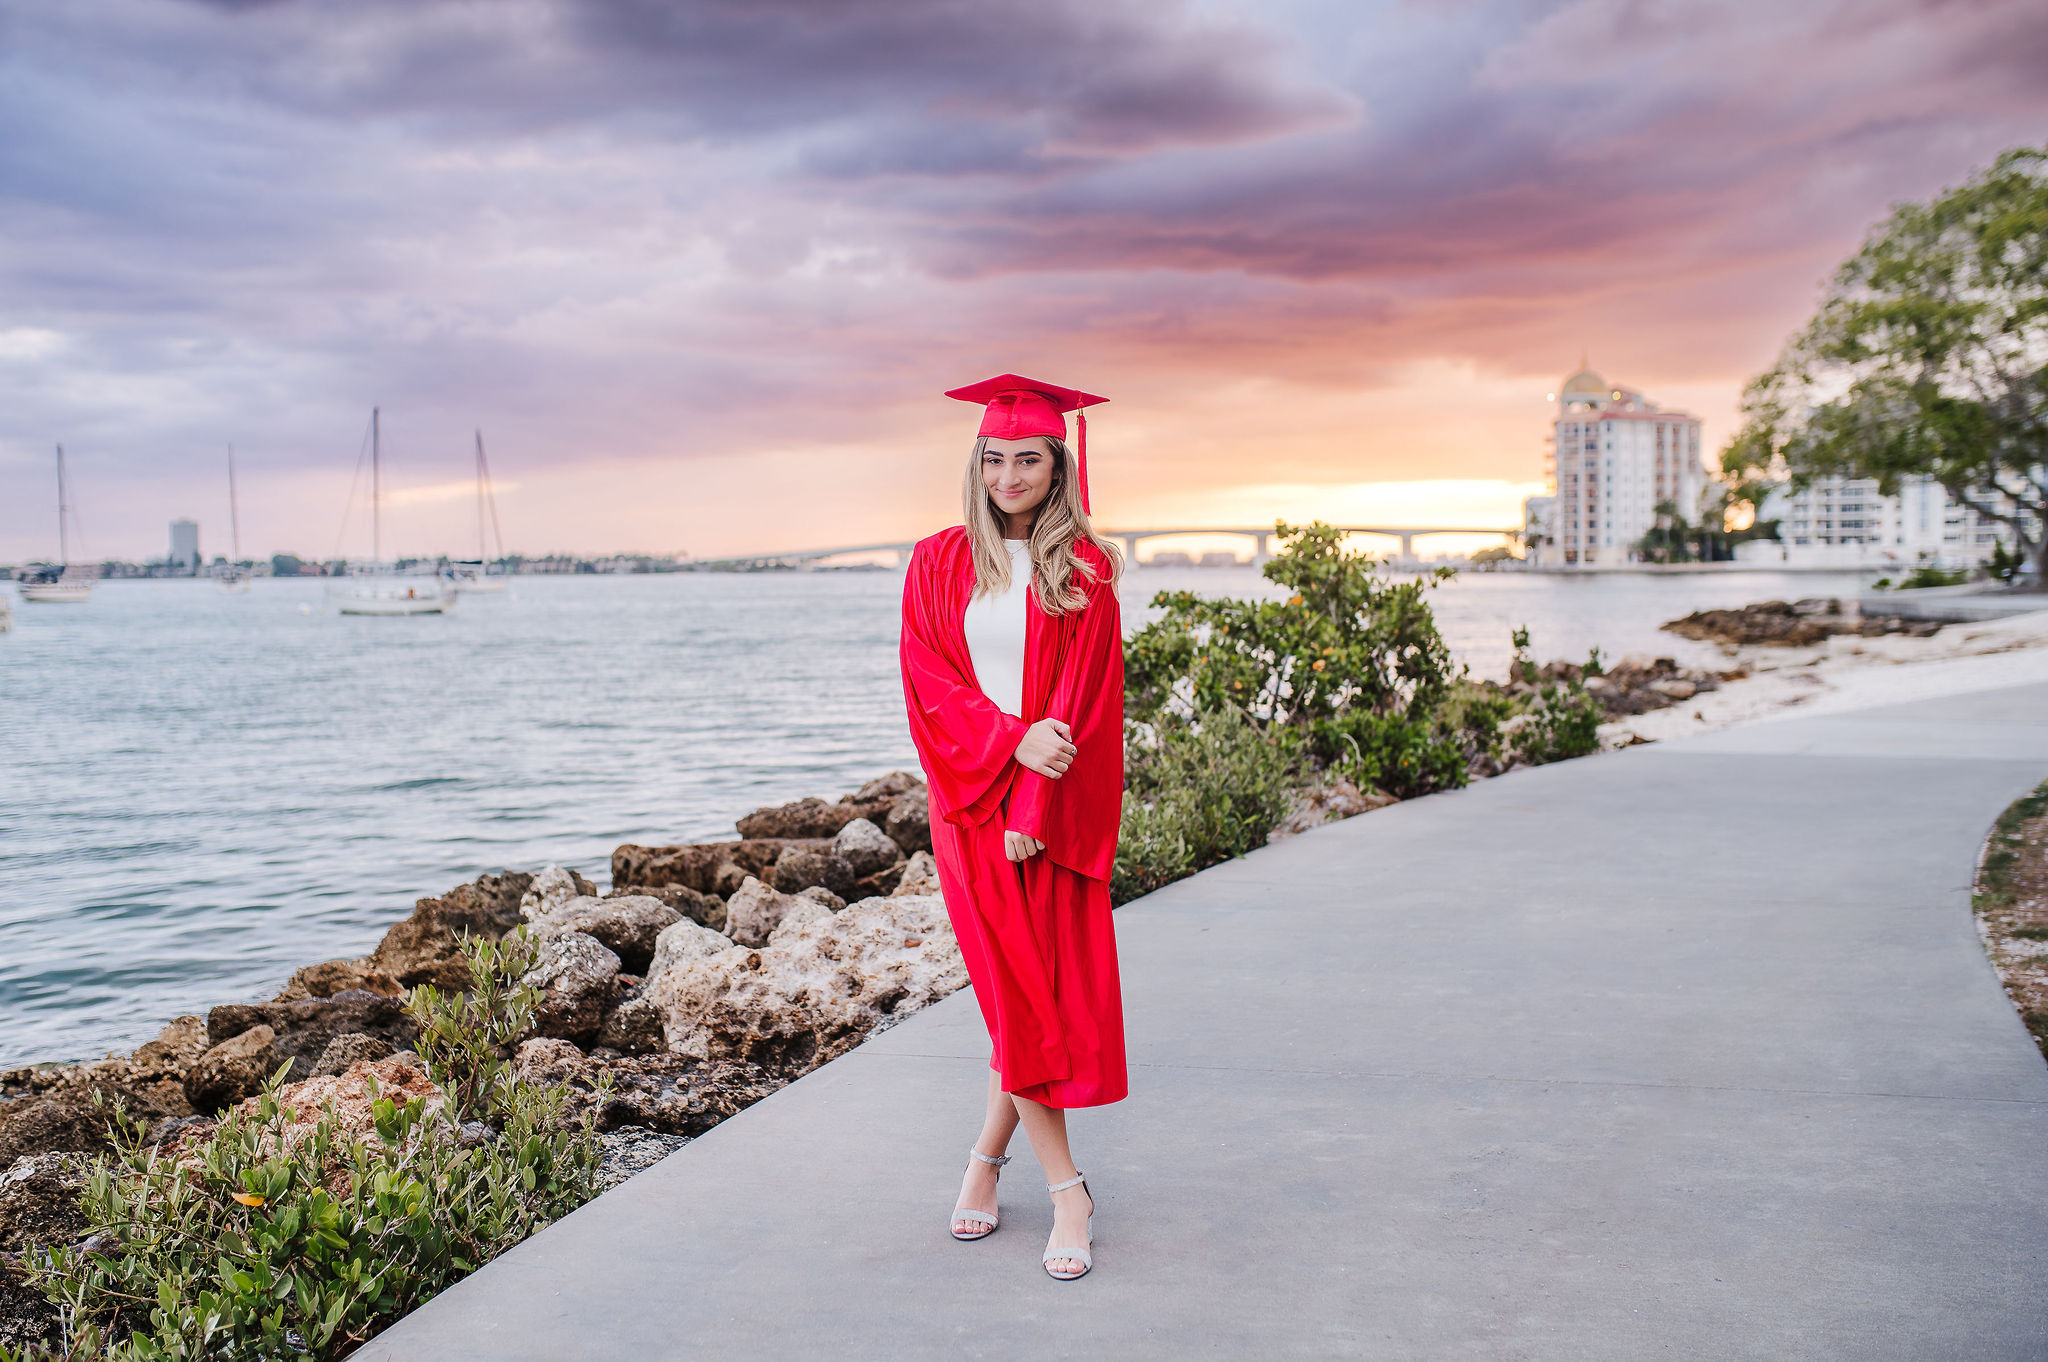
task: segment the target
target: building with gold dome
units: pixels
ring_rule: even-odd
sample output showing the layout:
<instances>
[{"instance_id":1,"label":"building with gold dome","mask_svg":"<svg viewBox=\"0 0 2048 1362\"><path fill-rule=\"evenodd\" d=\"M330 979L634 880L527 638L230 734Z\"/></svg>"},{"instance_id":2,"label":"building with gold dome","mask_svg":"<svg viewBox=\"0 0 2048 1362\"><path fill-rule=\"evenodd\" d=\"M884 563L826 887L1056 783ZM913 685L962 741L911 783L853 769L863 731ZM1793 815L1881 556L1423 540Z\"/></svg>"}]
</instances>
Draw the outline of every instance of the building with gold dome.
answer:
<instances>
[{"instance_id":1,"label":"building with gold dome","mask_svg":"<svg viewBox=\"0 0 2048 1362\"><path fill-rule=\"evenodd\" d=\"M1673 502L1688 520L1697 518L1707 479L1700 453L1700 419L1685 412L1663 410L1636 391L1612 383L1584 365L1565 379L1555 397L1558 407L1545 469L1548 498L1532 498L1527 510L1531 562L1540 566L1585 567L1620 566L1636 561L1635 546L1656 523L1658 504Z\"/></svg>"}]
</instances>

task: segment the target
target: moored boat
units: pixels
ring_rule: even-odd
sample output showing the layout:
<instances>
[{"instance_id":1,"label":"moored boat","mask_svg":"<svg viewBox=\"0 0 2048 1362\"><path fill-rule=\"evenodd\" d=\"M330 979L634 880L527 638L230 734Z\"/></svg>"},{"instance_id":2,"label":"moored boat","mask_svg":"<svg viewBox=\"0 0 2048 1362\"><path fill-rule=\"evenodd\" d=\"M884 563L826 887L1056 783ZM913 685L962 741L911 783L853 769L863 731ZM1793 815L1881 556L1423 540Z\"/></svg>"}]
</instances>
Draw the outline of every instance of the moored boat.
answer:
<instances>
[{"instance_id":1,"label":"moored boat","mask_svg":"<svg viewBox=\"0 0 2048 1362\"><path fill-rule=\"evenodd\" d=\"M68 561L68 531L73 509L69 505L64 453L61 444L56 447L60 552L58 564L34 567L27 577L17 579L17 586L23 601L42 603L88 603L97 572L92 568L70 565Z\"/></svg>"},{"instance_id":2,"label":"moored boat","mask_svg":"<svg viewBox=\"0 0 2048 1362\"><path fill-rule=\"evenodd\" d=\"M215 576L216 584L223 593L242 594L249 592L252 571L241 563L239 540L239 521L233 445L228 445L228 472L233 559Z\"/></svg>"},{"instance_id":3,"label":"moored boat","mask_svg":"<svg viewBox=\"0 0 2048 1362\"><path fill-rule=\"evenodd\" d=\"M381 557L381 411L373 408L370 441L373 554L371 562L329 587L327 595L340 614L368 616L407 616L445 613L453 608L458 597L452 581L436 576L402 574L384 566Z\"/></svg>"},{"instance_id":4,"label":"moored boat","mask_svg":"<svg viewBox=\"0 0 2048 1362\"><path fill-rule=\"evenodd\" d=\"M502 571L493 574L488 553L487 527L496 533L498 561L502 566L505 557L501 531L481 432L475 432L475 461L479 550L479 559L456 561L449 565L449 576L458 592L465 594L498 594L505 592L506 582Z\"/></svg>"}]
</instances>

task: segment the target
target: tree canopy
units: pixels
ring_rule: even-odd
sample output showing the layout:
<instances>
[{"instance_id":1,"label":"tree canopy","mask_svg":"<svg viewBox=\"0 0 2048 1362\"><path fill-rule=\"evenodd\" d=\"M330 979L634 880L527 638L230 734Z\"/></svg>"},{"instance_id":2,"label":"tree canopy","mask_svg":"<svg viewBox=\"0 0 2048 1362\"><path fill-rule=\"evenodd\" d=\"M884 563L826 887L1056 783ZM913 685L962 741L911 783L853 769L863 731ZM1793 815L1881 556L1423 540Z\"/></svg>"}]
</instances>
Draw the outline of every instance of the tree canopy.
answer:
<instances>
[{"instance_id":1,"label":"tree canopy","mask_svg":"<svg viewBox=\"0 0 2048 1362\"><path fill-rule=\"evenodd\" d=\"M1954 499L2006 527L2045 576L2048 571L2048 298L2048 147L2013 149L1963 184L1925 202L1899 205L1836 273L1815 316L1743 395L1743 425L1722 460L1724 477L1741 484L1761 475L1788 473L1798 485L1826 476L1872 478L1890 496L1907 477L1932 476Z\"/></svg>"}]
</instances>

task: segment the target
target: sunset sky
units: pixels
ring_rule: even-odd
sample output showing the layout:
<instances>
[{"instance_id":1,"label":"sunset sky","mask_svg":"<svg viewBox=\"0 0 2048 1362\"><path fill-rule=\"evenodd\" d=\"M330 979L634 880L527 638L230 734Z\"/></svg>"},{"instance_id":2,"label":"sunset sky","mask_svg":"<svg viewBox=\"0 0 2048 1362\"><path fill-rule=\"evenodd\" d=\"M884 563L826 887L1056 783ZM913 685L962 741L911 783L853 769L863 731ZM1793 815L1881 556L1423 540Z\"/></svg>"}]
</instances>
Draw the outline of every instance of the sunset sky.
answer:
<instances>
[{"instance_id":1,"label":"sunset sky","mask_svg":"<svg viewBox=\"0 0 2048 1362\"><path fill-rule=\"evenodd\" d=\"M1551 392L1584 353L1604 375L1704 417L1711 450L1728 437L1738 390L1809 312L1822 279L1891 203L1950 185L2009 145L2048 140L2048 33L2037 0L1674 0L1670 3L1044 0L1029 6L923 0L0 0L0 562L55 554L53 445L65 444L90 554L161 557L172 516L199 519L207 553L227 550L225 446L238 450L244 553L367 554L361 515L337 538L370 407L383 407L390 483L386 549L471 553L470 431L485 432L511 550L722 553L919 537L954 521L974 415L939 391L1009 369L1109 395L1090 423L1095 515L1107 528L1320 517L1505 525L1539 483Z\"/></svg>"}]
</instances>

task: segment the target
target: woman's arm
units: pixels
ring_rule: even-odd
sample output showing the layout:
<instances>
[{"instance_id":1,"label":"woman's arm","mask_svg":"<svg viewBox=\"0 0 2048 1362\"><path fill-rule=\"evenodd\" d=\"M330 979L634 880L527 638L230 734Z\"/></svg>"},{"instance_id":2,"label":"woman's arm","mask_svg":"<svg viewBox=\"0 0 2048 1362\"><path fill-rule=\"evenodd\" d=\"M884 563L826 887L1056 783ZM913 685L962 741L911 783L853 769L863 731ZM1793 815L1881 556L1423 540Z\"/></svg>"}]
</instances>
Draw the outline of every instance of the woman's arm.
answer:
<instances>
[{"instance_id":1,"label":"woman's arm","mask_svg":"<svg viewBox=\"0 0 2048 1362\"><path fill-rule=\"evenodd\" d=\"M1054 860L1080 873L1107 879L1113 861L1123 786L1123 646L1119 602L1107 578L1088 584L1090 599L1079 616L1047 705L1047 719L1058 719L1067 725L1076 752L1066 772L1055 781L1031 770L1021 774L1009 803L1005 829L1039 841Z\"/></svg>"},{"instance_id":2,"label":"woman's arm","mask_svg":"<svg viewBox=\"0 0 2048 1362\"><path fill-rule=\"evenodd\" d=\"M944 820L958 825L982 821L1000 807L1013 757L1029 726L1020 718L1003 713L947 656L942 619L943 599L932 578L926 547L919 545L907 570L903 597L900 660L910 732L927 774L934 808Z\"/></svg>"}]
</instances>

